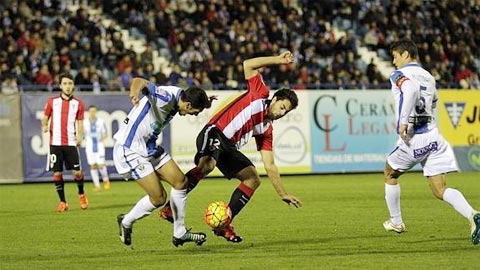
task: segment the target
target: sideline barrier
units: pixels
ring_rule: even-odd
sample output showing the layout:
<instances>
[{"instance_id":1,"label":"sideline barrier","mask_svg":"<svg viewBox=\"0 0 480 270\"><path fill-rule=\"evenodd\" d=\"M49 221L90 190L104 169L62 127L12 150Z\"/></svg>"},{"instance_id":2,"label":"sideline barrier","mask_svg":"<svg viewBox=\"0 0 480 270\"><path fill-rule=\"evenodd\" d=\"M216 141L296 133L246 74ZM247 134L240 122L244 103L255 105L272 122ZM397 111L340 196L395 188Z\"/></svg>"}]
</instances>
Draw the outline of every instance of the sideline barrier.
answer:
<instances>
[{"instance_id":1,"label":"sideline barrier","mask_svg":"<svg viewBox=\"0 0 480 270\"><path fill-rule=\"evenodd\" d=\"M16 94L12 95L6 95L0 94L0 169L0 183L19 183L23 182L22 154L20 122L20 95Z\"/></svg>"},{"instance_id":2,"label":"sideline barrier","mask_svg":"<svg viewBox=\"0 0 480 270\"><path fill-rule=\"evenodd\" d=\"M394 105L390 91L368 90L364 91L316 91L309 94L308 100L311 113L309 117L311 124L312 150L312 173L334 173L383 171L386 156L392 151L397 139L394 117Z\"/></svg>"},{"instance_id":3,"label":"sideline barrier","mask_svg":"<svg viewBox=\"0 0 480 270\"><path fill-rule=\"evenodd\" d=\"M277 165L282 174L365 172L381 172L384 166L385 158L393 148L398 137L395 130L393 102L390 91L384 90L341 91L335 90L310 91L297 91L299 98L299 107L274 123L274 151ZM0 174L0 183L13 182L40 182L51 181L51 173L45 171L46 157L48 150L48 135L41 132L40 120L43 116L44 105L52 93L44 94L27 94L8 96L0 96L0 112L1 150L9 155L4 155L0 158L3 169ZM440 90L440 97L438 121L441 131L454 148L461 170L480 170L480 91L452 91ZM185 173L192 168L194 155L196 151L196 137L203 126L217 110L244 91L209 91L209 94L218 95L219 99L213 103L212 107L198 116L176 116L163 133L163 144ZM115 171L112 158L113 134L123 122L132 105L125 92L117 94L112 93L100 95L77 93L84 102L87 109L89 105L95 105L99 108L98 115L106 121L109 137L106 141L106 157L108 170L112 178L121 178ZM260 156L256 150L255 139L251 140L242 150L255 164L261 174L265 174ZM82 168L89 180L89 171L83 146L80 151L82 162ZM66 172L65 179L71 179L71 172ZM221 174L216 169L212 175L217 176ZM21 106L21 121L18 119Z\"/></svg>"}]
</instances>

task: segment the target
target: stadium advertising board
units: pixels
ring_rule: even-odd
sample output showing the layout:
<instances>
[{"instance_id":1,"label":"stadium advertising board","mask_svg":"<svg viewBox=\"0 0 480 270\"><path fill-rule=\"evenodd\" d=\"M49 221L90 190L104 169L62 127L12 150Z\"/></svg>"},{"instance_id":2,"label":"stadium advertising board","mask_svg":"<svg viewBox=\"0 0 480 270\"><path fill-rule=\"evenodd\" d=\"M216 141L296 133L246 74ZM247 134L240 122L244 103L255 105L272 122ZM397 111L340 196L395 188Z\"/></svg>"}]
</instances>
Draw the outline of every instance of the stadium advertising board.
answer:
<instances>
[{"instance_id":1,"label":"stadium advertising board","mask_svg":"<svg viewBox=\"0 0 480 270\"><path fill-rule=\"evenodd\" d=\"M12 94L8 95L0 94L0 153L2 153L0 156L0 183L19 183L23 181L22 166L21 157L22 155L20 123L20 96L17 94Z\"/></svg>"},{"instance_id":2,"label":"stadium advertising board","mask_svg":"<svg viewBox=\"0 0 480 270\"><path fill-rule=\"evenodd\" d=\"M310 118L312 145L312 172L318 173L337 172L360 172L383 171L386 156L393 148L398 138L394 117L394 105L390 91L367 90L365 91L315 91L309 92Z\"/></svg>"},{"instance_id":3,"label":"stadium advertising board","mask_svg":"<svg viewBox=\"0 0 480 270\"><path fill-rule=\"evenodd\" d=\"M439 93L440 104L438 104L439 110L439 128L441 132L446 139L452 146L454 150L460 170L473 170L480 171L480 92L469 90L441 90Z\"/></svg>"},{"instance_id":4,"label":"stadium advertising board","mask_svg":"<svg viewBox=\"0 0 480 270\"><path fill-rule=\"evenodd\" d=\"M23 136L24 172L24 177L26 182L37 181L51 181L52 172L45 172L47 154L49 150L48 133L42 133L41 128L41 120L44 114L44 107L49 97L56 94L48 93L50 94L26 94L22 95L22 114ZM106 148L106 161L108 172L112 178L121 178L116 172L113 162L112 152L114 143L112 136L123 122L132 106L126 93L116 95L112 94L96 95L79 93L77 96L84 101L85 107L85 118L88 117L88 106L95 105L98 109L97 115L105 121L108 133L108 137L105 142ZM88 164L86 160L85 149L82 145L80 150L81 163L87 180L90 179ZM169 146L169 133L167 128L164 133L163 138L165 145ZM65 179L72 179L71 172L65 172Z\"/></svg>"},{"instance_id":5,"label":"stadium advertising board","mask_svg":"<svg viewBox=\"0 0 480 270\"><path fill-rule=\"evenodd\" d=\"M282 173L307 173L311 172L310 157L310 131L308 116L309 112L308 105L307 92L298 92L299 98L299 105L297 109L291 112L281 119L274 121L274 152L277 165ZM211 108L204 111L196 117L192 116L176 117L171 121L171 154L184 172L194 167L194 156L196 152L196 138L198 134L211 117L219 110L244 91L210 91L208 95L218 95L218 100L214 101ZM251 159L261 174L265 173L259 152L256 149L255 140L252 138L241 150L245 155ZM217 176L221 175L217 168L211 175Z\"/></svg>"},{"instance_id":6,"label":"stadium advertising board","mask_svg":"<svg viewBox=\"0 0 480 270\"><path fill-rule=\"evenodd\" d=\"M440 104L438 104L439 110L439 127L441 132L446 139L453 146L463 146L480 145L480 91L458 90L441 90L439 93Z\"/></svg>"}]
</instances>

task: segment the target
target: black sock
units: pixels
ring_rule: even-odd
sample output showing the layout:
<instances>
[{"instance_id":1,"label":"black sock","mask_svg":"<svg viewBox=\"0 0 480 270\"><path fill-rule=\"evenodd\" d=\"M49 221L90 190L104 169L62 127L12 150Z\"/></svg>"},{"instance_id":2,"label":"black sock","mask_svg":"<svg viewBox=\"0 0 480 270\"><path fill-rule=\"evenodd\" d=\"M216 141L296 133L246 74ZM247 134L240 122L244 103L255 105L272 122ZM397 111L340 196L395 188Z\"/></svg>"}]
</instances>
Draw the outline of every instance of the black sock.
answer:
<instances>
[{"instance_id":1,"label":"black sock","mask_svg":"<svg viewBox=\"0 0 480 270\"><path fill-rule=\"evenodd\" d=\"M229 204L229 206L232 212L232 220L245 206L253 195L254 190L247 186L242 183L233 191Z\"/></svg>"},{"instance_id":2,"label":"black sock","mask_svg":"<svg viewBox=\"0 0 480 270\"><path fill-rule=\"evenodd\" d=\"M197 185L199 181L205 177L205 176L197 166L186 173L186 175L188 182L187 189L187 193L188 193L194 189Z\"/></svg>"},{"instance_id":3,"label":"black sock","mask_svg":"<svg viewBox=\"0 0 480 270\"><path fill-rule=\"evenodd\" d=\"M80 195L84 194L84 177L82 172L80 176L75 176L75 181L77 184L78 190L78 194Z\"/></svg>"},{"instance_id":4,"label":"black sock","mask_svg":"<svg viewBox=\"0 0 480 270\"><path fill-rule=\"evenodd\" d=\"M64 183L63 179L61 180L54 181L54 182L56 189L57 192L61 202L66 202L65 198L64 187Z\"/></svg>"}]
</instances>

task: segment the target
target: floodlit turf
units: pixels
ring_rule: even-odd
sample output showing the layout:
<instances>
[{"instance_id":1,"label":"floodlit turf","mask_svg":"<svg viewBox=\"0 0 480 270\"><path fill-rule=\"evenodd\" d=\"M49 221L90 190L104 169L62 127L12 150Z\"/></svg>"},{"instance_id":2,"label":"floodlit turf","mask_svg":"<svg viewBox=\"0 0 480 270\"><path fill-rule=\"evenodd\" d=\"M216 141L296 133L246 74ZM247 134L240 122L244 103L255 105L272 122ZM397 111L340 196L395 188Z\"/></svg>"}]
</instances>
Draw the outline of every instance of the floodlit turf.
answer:
<instances>
[{"instance_id":1,"label":"floodlit turf","mask_svg":"<svg viewBox=\"0 0 480 270\"><path fill-rule=\"evenodd\" d=\"M176 249L171 243L172 225L157 219L157 212L135 224L132 237L133 247L126 247L119 241L116 220L117 214L127 212L143 194L135 182L113 182L111 190L93 193L91 183L86 184L90 206L85 212L79 208L75 184L69 182L66 187L70 211L59 214L54 212L57 202L57 196L53 184L0 185L0 269L215 269L459 269L478 269L480 262L480 246L472 246L468 221L446 204L433 198L427 183L419 173L410 173L402 177L402 205L404 218L408 231L401 235L385 232L381 223L389 216L384 201L383 178L381 174L326 175L283 177L287 190L301 198L305 205L299 209L289 207L280 200L267 179L263 179L263 184L245 209L234 221L236 232L244 238L244 242L237 244L230 243L212 234L202 220L203 208L214 199L228 201L231 193L239 182L217 179L203 181L188 199L187 225L207 233L208 241L201 248L189 243ZM480 208L480 173L457 173L448 175L448 185L460 189L474 207Z\"/></svg>"}]
</instances>

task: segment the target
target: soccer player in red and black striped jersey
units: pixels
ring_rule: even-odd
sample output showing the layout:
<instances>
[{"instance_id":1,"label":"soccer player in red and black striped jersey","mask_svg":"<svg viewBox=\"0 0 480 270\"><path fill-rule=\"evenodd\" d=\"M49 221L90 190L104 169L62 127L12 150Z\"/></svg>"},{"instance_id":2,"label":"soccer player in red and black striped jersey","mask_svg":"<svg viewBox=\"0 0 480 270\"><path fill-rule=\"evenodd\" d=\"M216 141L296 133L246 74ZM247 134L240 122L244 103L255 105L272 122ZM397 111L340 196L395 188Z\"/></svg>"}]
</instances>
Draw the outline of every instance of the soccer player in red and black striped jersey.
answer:
<instances>
[{"instance_id":1,"label":"soccer player in red and black striped jersey","mask_svg":"<svg viewBox=\"0 0 480 270\"><path fill-rule=\"evenodd\" d=\"M53 171L53 178L60 201L56 211L63 212L69 208L65 198L63 174L63 169L64 165L67 170L72 170L78 189L80 207L83 209L88 209L88 201L84 192L84 179L80 164L78 149L83 137L84 102L78 98L73 96L74 88L74 84L73 77L67 73L60 76L60 86L61 92L60 96L50 97L47 102L42 120L42 132L50 132L49 145L50 143L49 153L47 161L47 170Z\"/></svg>"},{"instance_id":2,"label":"soccer player in red and black striped jersey","mask_svg":"<svg viewBox=\"0 0 480 270\"><path fill-rule=\"evenodd\" d=\"M293 195L287 193L281 180L278 169L274 162L273 145L273 121L284 116L298 106L298 98L294 91L284 88L279 90L269 99L270 90L265 84L259 71L263 67L273 65L287 65L294 62L294 58L291 52L287 51L275 56L253 58L244 61L244 75L247 82L248 91L235 99L215 115L210 120L197 137L197 153L195 157L196 166L187 173L189 184L187 191L191 191L201 179L216 167L221 171L226 178L230 179L234 177L242 181L232 194L229 204L232 211L232 219L239 213L248 202L260 184L260 178L256 169L252 162L243 154L239 150L250 138L254 137L268 176L277 193L284 202L298 207L302 205L302 201ZM235 233L231 224L222 229L215 229L214 233L232 242L239 242L243 239ZM171 207L167 204L159 213L162 218L171 221Z\"/></svg>"}]
</instances>

